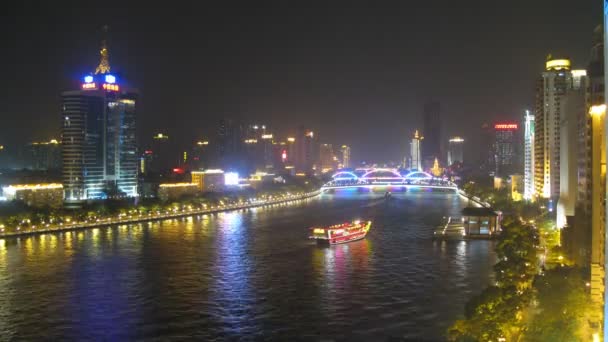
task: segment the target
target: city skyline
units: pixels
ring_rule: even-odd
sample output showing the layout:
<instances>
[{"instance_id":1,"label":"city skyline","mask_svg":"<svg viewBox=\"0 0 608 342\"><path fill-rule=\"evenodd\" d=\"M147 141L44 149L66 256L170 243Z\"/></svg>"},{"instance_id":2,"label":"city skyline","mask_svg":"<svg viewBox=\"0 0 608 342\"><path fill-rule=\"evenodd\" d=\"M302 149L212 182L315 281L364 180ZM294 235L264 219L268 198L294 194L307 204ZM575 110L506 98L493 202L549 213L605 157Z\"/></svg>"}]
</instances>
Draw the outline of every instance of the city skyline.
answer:
<instances>
[{"instance_id":1,"label":"city skyline","mask_svg":"<svg viewBox=\"0 0 608 342\"><path fill-rule=\"evenodd\" d=\"M325 143L353 146L353 160L401 160L405 141L397 147L392 141L421 126L424 103L429 100L440 101L447 128L443 138L447 145L447 136L461 135L475 147L475 127L489 121L517 119L523 109L532 107L533 71L543 64L548 53L566 54L583 67L588 62L590 35L600 20L589 1L568 5L579 7L574 16L564 3L551 2L556 11L548 25L535 24L532 18L543 6L512 5L503 19L494 17L493 6L479 6L481 24L488 26L488 33L474 32L466 20L470 16L454 6L423 5L373 9L375 15L361 22L368 9L352 6L341 16L331 9L300 8L301 13L277 5L264 12L260 9L240 8L233 17L226 9L216 8L217 17L203 23L201 39L192 39L189 21L153 23L144 17L160 13L160 9L125 8L114 16L101 16L112 9L89 12L77 7L71 14L58 13L56 31L43 31L54 10L35 12L19 21L8 20L4 25L11 25L8 54L1 56L5 64L13 64L16 59L25 58L24 67L6 71L17 81L4 93L5 117L12 117L19 128L0 131L2 145L11 146L58 137L59 128L53 118L60 111L57 93L74 87L79 78L94 65L98 41L96 31L104 24L109 24L111 58L128 81L141 90L141 112L146 117L140 124L140 137L163 131L182 140L183 145L214 133L214 124L223 118L240 120L248 118L267 123L281 132L302 124L314 130ZM446 35L423 22L424 18L450 20L455 31ZM56 52L46 57L45 63L34 63L35 50L52 48ZM491 82L484 74L491 67L505 88L487 87ZM249 33L231 30L229 25L234 19L254 29ZM546 44L532 44L523 33L529 31L545 37ZM523 41L505 43L495 37L507 34L519 35ZM461 47L450 43L451 33L469 37ZM532 51L513 61L508 55L525 48ZM407 18L417 14L420 18L408 24L408 20L397 20L397 14ZM520 28L509 21L516 16L524 16ZM309 28L323 28L327 39L317 39L320 33ZM493 53L475 48L481 43L493 48ZM367 124L369 116L382 124L376 127ZM463 119L471 118L479 125L465 125ZM32 99L29 89L33 84L38 89ZM282 33L275 29L291 20ZM554 34L573 38L564 40L552 38ZM514 94L507 99L499 94L506 91ZM420 53L408 53L413 47L420 47ZM566 17L570 25L558 25ZM500 20L509 20L508 25L501 26ZM425 63L424 56L435 56ZM416 23L427 29L417 30ZM314 17L315 26L307 24ZM374 39L385 33L385 39ZM349 121L348 127L338 124ZM329 116L338 120L326 121Z\"/></svg>"}]
</instances>

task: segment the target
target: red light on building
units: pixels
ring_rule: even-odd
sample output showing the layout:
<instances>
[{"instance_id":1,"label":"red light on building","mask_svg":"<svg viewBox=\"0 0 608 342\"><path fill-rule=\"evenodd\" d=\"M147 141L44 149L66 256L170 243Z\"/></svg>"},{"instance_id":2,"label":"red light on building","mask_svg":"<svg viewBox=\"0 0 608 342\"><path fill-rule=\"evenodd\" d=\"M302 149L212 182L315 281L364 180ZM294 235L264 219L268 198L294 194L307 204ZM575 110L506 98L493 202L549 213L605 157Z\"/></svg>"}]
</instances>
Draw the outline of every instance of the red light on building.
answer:
<instances>
[{"instance_id":1,"label":"red light on building","mask_svg":"<svg viewBox=\"0 0 608 342\"><path fill-rule=\"evenodd\" d=\"M153 154L153 151L151 150L145 150L145 152L143 152L147 155L149 155Z\"/></svg>"},{"instance_id":2,"label":"red light on building","mask_svg":"<svg viewBox=\"0 0 608 342\"><path fill-rule=\"evenodd\" d=\"M184 174L185 172L186 171L182 168L173 168L173 172L177 174Z\"/></svg>"},{"instance_id":3,"label":"red light on building","mask_svg":"<svg viewBox=\"0 0 608 342\"><path fill-rule=\"evenodd\" d=\"M283 162L285 162L287 158L287 154L286 150L283 150L281 156Z\"/></svg>"},{"instance_id":4,"label":"red light on building","mask_svg":"<svg viewBox=\"0 0 608 342\"><path fill-rule=\"evenodd\" d=\"M518 128L518 124L514 123L502 123L498 124L495 124L494 128L497 130L517 130Z\"/></svg>"}]
</instances>

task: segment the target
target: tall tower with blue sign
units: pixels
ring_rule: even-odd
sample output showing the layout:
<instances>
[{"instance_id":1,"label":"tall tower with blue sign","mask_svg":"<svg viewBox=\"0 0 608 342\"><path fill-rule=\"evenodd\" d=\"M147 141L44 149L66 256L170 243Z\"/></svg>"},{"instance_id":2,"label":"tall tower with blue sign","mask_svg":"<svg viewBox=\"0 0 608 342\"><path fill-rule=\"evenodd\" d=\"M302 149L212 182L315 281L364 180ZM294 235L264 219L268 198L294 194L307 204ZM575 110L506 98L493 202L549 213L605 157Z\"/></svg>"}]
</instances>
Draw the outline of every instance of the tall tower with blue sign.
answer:
<instances>
[{"instance_id":1,"label":"tall tower with blue sign","mask_svg":"<svg viewBox=\"0 0 608 342\"><path fill-rule=\"evenodd\" d=\"M137 197L137 186L136 109L137 92L122 89L118 75L110 73L109 52L104 39L100 52L100 62L94 73L84 76L81 89L62 92L62 156L63 166L62 175L65 194L66 205L77 205L83 201L110 198Z\"/></svg>"}]
</instances>

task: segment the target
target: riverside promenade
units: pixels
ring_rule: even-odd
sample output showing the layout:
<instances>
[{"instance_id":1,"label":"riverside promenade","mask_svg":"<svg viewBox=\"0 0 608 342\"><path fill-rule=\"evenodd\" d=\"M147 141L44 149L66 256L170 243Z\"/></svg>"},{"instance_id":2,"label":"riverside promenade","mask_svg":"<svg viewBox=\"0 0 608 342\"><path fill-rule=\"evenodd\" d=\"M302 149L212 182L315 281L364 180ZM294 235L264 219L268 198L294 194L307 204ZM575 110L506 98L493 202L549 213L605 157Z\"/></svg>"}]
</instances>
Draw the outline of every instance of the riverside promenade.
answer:
<instances>
[{"instance_id":1,"label":"riverside promenade","mask_svg":"<svg viewBox=\"0 0 608 342\"><path fill-rule=\"evenodd\" d=\"M79 222L75 222L68 224L48 225L23 229L19 229L14 232L7 232L4 228L0 232L0 238L7 238L28 235L95 228L111 226L163 220L191 216L217 213L222 212L290 203L314 197L322 193L320 189L312 192L295 195L281 196L275 199L251 201L239 203L235 203L213 206L201 209L193 208L176 209L172 210L145 214L117 216L101 218L94 221Z\"/></svg>"}]
</instances>

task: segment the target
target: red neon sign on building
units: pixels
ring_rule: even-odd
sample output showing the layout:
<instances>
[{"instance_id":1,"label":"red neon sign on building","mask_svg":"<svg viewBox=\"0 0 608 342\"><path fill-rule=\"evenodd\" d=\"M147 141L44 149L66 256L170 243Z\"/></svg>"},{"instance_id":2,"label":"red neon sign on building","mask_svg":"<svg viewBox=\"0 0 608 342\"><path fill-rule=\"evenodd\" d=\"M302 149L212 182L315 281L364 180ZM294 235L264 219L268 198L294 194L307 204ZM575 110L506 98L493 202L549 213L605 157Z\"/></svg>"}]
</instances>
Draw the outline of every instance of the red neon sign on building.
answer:
<instances>
[{"instance_id":1,"label":"red neon sign on building","mask_svg":"<svg viewBox=\"0 0 608 342\"><path fill-rule=\"evenodd\" d=\"M502 123L498 124L495 124L494 128L497 130L514 130L518 129L518 125L515 123Z\"/></svg>"}]
</instances>

